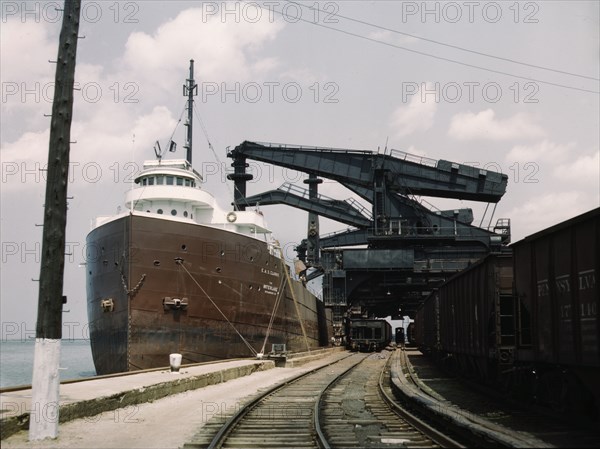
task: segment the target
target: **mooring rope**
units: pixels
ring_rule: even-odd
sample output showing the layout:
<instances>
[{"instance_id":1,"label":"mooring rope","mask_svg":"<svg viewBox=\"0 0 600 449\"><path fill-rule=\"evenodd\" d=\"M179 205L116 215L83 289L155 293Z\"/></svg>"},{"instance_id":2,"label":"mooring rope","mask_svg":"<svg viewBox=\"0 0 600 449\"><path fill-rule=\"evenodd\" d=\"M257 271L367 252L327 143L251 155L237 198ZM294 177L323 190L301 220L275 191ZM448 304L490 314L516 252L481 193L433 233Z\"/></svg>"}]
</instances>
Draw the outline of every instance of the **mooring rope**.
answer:
<instances>
[{"instance_id":1,"label":"mooring rope","mask_svg":"<svg viewBox=\"0 0 600 449\"><path fill-rule=\"evenodd\" d=\"M183 264L183 260L175 260L186 272L205 295L221 315L237 334L243 342L250 350L255 357L257 354L257 352L250 344L241 334L230 320L226 316L218 306L198 282L194 277L187 269Z\"/></svg>"},{"instance_id":2,"label":"mooring rope","mask_svg":"<svg viewBox=\"0 0 600 449\"><path fill-rule=\"evenodd\" d=\"M269 335L273 325L275 316L283 295L284 290L283 285L284 280L282 277L279 287L277 296L271 315L262 347L260 353L260 354L264 354L265 349Z\"/></svg>"},{"instance_id":3,"label":"mooring rope","mask_svg":"<svg viewBox=\"0 0 600 449\"><path fill-rule=\"evenodd\" d=\"M297 316L300 324L303 336L308 352L310 352L310 347L302 318L300 312L294 291L290 276L289 275L288 268L283 255L282 248L277 241L279 250L282 267L286 277L294 303L296 311Z\"/></svg>"}]
</instances>

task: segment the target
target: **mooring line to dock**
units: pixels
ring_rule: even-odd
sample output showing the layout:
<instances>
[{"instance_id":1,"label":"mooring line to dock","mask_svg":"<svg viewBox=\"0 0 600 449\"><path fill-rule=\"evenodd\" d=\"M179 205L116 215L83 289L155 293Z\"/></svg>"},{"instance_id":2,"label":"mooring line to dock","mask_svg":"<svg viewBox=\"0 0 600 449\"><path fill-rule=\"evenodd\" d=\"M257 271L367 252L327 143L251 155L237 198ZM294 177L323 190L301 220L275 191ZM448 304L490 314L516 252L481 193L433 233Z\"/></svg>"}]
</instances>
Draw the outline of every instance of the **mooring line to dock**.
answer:
<instances>
[{"instance_id":1,"label":"mooring line to dock","mask_svg":"<svg viewBox=\"0 0 600 449\"><path fill-rule=\"evenodd\" d=\"M289 270L286 263L281 246L277 240L276 243L280 253L281 265L283 270L290 290L296 311L297 316L300 324L303 336L308 352L310 353L310 347L307 336L303 321L301 316L291 279L289 274Z\"/></svg>"},{"instance_id":2,"label":"mooring line to dock","mask_svg":"<svg viewBox=\"0 0 600 449\"><path fill-rule=\"evenodd\" d=\"M241 338L243 342L250 350L255 357L257 352L250 344L241 334L230 320L226 316L218 306L212 299L195 278L183 264L183 259L176 258L176 263L185 270L185 271L205 295L221 315L237 334Z\"/></svg>"},{"instance_id":3,"label":"mooring line to dock","mask_svg":"<svg viewBox=\"0 0 600 449\"><path fill-rule=\"evenodd\" d=\"M270 332L271 331L275 316L283 295L284 288L283 287L283 277L280 282L279 288L276 300L271 314L270 319L265 336L261 350L260 354L264 354L265 349Z\"/></svg>"}]
</instances>

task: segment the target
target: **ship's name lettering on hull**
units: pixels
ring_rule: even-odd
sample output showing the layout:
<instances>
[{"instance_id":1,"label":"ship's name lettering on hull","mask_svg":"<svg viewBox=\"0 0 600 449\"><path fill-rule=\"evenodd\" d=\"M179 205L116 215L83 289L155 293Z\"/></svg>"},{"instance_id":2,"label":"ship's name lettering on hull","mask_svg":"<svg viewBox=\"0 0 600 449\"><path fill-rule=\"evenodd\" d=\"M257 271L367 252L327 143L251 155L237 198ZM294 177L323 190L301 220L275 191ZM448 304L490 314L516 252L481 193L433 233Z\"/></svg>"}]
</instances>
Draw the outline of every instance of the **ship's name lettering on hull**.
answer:
<instances>
[{"instance_id":1,"label":"ship's name lettering on hull","mask_svg":"<svg viewBox=\"0 0 600 449\"><path fill-rule=\"evenodd\" d=\"M271 285L265 284L263 285L263 289L266 294L275 295L276 295L278 291L278 287L275 287Z\"/></svg>"},{"instance_id":2,"label":"ship's name lettering on hull","mask_svg":"<svg viewBox=\"0 0 600 449\"><path fill-rule=\"evenodd\" d=\"M261 273L267 274L271 276L279 277L281 273L274 271L263 268L261 268Z\"/></svg>"}]
</instances>

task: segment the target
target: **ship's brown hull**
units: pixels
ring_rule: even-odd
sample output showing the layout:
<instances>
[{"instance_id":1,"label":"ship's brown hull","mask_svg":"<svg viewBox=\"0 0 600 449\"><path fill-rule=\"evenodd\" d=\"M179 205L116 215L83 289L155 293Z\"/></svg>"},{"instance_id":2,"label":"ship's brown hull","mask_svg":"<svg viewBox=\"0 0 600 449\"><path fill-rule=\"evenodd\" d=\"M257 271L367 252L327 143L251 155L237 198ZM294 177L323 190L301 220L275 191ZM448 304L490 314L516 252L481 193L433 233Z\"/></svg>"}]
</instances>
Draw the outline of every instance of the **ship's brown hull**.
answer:
<instances>
[{"instance_id":1,"label":"ship's brown hull","mask_svg":"<svg viewBox=\"0 0 600 449\"><path fill-rule=\"evenodd\" d=\"M128 215L98 227L87 236L87 287L88 313L92 351L97 373L102 374L168 366L170 353L182 353L184 363L190 363L237 357L248 357L254 354L247 344L261 353L277 297L281 301L276 309L264 351L269 352L273 343L285 343L289 351L301 351L327 344L331 322L327 318L322 303L297 281L287 282L284 270L288 267L271 253L266 243L247 236L211 227L137 215ZM298 316L299 312L306 334L305 340ZM178 306L175 298L188 305Z\"/></svg>"}]
</instances>

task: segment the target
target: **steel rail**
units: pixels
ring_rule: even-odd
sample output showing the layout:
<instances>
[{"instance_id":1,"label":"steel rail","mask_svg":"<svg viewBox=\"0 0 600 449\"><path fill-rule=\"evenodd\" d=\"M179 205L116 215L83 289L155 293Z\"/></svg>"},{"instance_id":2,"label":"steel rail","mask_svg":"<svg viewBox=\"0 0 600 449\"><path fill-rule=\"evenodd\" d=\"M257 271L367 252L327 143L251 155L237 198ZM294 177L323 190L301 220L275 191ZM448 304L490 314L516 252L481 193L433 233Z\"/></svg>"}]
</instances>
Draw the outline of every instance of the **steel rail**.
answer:
<instances>
[{"instance_id":1,"label":"steel rail","mask_svg":"<svg viewBox=\"0 0 600 449\"><path fill-rule=\"evenodd\" d=\"M384 386L384 374L391 364L392 356L390 356L384 368L380 374L378 386L383 399L387 403L391 410L411 425L443 448L464 448L467 447L448 436L442 433L438 430L425 422L398 404L395 399L386 392Z\"/></svg>"},{"instance_id":2,"label":"steel rail","mask_svg":"<svg viewBox=\"0 0 600 449\"><path fill-rule=\"evenodd\" d=\"M244 407L240 409L226 421L213 438L208 446L208 449L215 449L220 448L235 428L249 412L253 410L257 405L269 396L286 387L300 380L352 356L351 353L345 357L334 361L320 367L295 376L279 383L269 388L262 393L251 399Z\"/></svg>"},{"instance_id":3,"label":"steel rail","mask_svg":"<svg viewBox=\"0 0 600 449\"><path fill-rule=\"evenodd\" d=\"M434 421L443 421L454 433L467 440L470 445L504 447L548 447L540 440L533 441L508 428L504 428L458 407L449 407L441 401L438 394L423 387L413 371L409 369L410 363L405 353L403 353L404 364L407 369L409 378L414 386L405 386L404 390L400 387L395 387L412 402L419 412L427 416L431 416ZM407 394L406 389L413 392Z\"/></svg>"},{"instance_id":4,"label":"steel rail","mask_svg":"<svg viewBox=\"0 0 600 449\"><path fill-rule=\"evenodd\" d=\"M324 387L317 398L314 406L313 423L317 436L317 441L322 449L332 449L323 431L319 417L323 398L326 391L330 389L330 387L339 381L348 373L369 358L365 357L339 374L326 385Z\"/></svg>"}]
</instances>

